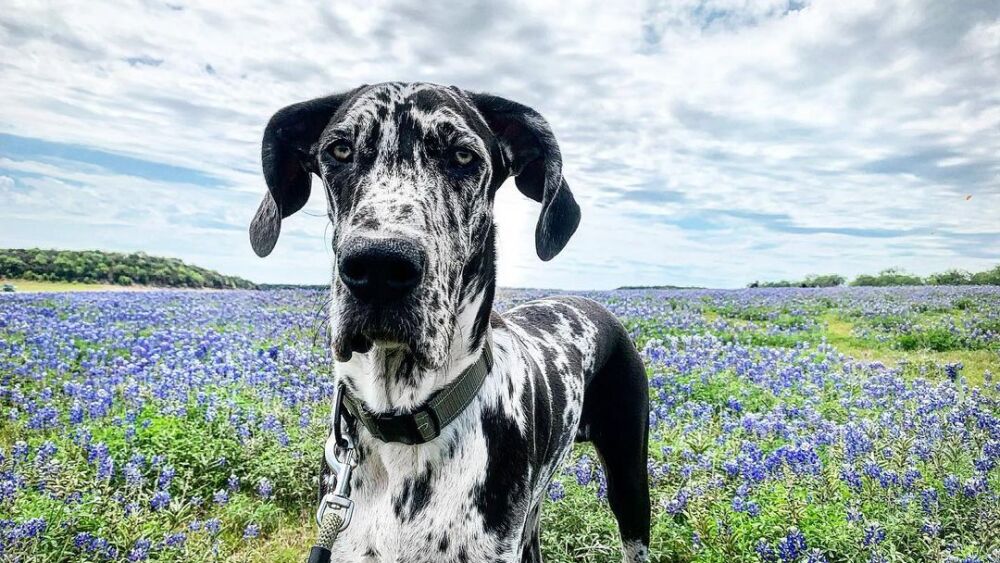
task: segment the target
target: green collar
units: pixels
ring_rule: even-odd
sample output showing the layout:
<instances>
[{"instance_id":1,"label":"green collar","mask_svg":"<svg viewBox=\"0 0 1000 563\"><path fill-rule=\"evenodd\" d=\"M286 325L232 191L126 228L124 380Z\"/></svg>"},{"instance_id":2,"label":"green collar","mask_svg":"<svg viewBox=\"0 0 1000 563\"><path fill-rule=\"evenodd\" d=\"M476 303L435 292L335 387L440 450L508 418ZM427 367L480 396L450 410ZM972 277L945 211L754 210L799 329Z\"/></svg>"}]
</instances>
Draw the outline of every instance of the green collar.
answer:
<instances>
[{"instance_id":1,"label":"green collar","mask_svg":"<svg viewBox=\"0 0 1000 563\"><path fill-rule=\"evenodd\" d=\"M424 406L411 413L397 414L373 413L367 409L361 401L348 393L345 388L342 394L343 403L350 415L357 419L373 436L382 441L400 443L409 445L422 444L432 440L467 407L477 395L493 365L492 341L489 328L487 329L482 353L476 362L464 370L456 380L433 395Z\"/></svg>"}]
</instances>

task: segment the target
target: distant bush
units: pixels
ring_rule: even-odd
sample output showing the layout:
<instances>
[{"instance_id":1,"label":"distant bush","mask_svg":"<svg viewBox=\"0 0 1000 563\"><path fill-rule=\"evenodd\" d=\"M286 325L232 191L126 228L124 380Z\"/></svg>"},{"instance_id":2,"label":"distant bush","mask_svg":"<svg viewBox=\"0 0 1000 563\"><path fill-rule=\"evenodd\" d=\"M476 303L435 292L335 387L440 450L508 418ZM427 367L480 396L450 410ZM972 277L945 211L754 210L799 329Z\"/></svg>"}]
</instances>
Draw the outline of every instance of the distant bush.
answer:
<instances>
[{"instance_id":1,"label":"distant bush","mask_svg":"<svg viewBox=\"0 0 1000 563\"><path fill-rule=\"evenodd\" d=\"M836 287L844 284L846 280L843 276L836 274L827 274L825 275L819 275L807 276L805 280L802 283L802 287Z\"/></svg>"},{"instance_id":2,"label":"distant bush","mask_svg":"<svg viewBox=\"0 0 1000 563\"><path fill-rule=\"evenodd\" d=\"M977 273L971 275L970 283L976 285L1000 285L1000 264L993 268L993 269Z\"/></svg>"},{"instance_id":3,"label":"distant bush","mask_svg":"<svg viewBox=\"0 0 1000 563\"><path fill-rule=\"evenodd\" d=\"M851 285L856 286L875 286L879 287L888 286L915 286L924 285L923 279L918 276L906 273L899 269L893 268L882 270L878 275L869 275L865 274L857 276Z\"/></svg>"},{"instance_id":4,"label":"distant bush","mask_svg":"<svg viewBox=\"0 0 1000 563\"><path fill-rule=\"evenodd\" d=\"M992 269L983 272L971 273L963 270L953 269L931 275L925 278L907 273L897 268L886 269L875 275L863 274L856 277L849 285L856 286L875 286L879 287L894 286L945 285L949 286L960 285L1000 285L1000 264ZM846 280L843 276L835 274L826 275L811 275L800 281L755 281L747 286L751 288L766 287L836 287L844 284Z\"/></svg>"},{"instance_id":5,"label":"distant bush","mask_svg":"<svg viewBox=\"0 0 1000 563\"><path fill-rule=\"evenodd\" d=\"M754 282L748 286L752 288L757 287L805 287L809 288L822 287L836 287L844 284L846 280L843 276L836 274L827 274L823 275L810 275L801 281L789 281L785 280L777 281Z\"/></svg>"},{"instance_id":6,"label":"distant bush","mask_svg":"<svg viewBox=\"0 0 1000 563\"><path fill-rule=\"evenodd\" d=\"M952 269L944 272L930 275L926 279L926 285L967 285L971 283L972 275L966 271L956 269Z\"/></svg>"},{"instance_id":7,"label":"distant bush","mask_svg":"<svg viewBox=\"0 0 1000 563\"><path fill-rule=\"evenodd\" d=\"M186 264L178 259L150 256L141 252L128 254L97 251L69 251L38 249L0 249L0 278L17 278L34 281L101 283L124 285L140 284L167 287L208 288L225 289L232 288L255 289L256 285L249 281L238 277L223 275L217 272Z\"/></svg>"}]
</instances>

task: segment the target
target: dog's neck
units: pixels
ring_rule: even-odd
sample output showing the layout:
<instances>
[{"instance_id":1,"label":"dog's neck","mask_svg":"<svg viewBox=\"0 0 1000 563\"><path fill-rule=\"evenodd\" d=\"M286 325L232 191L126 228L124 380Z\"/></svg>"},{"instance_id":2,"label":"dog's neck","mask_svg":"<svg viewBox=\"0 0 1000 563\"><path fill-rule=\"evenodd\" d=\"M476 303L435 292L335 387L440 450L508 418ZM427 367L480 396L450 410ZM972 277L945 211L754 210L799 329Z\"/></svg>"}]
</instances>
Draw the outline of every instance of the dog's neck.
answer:
<instances>
[{"instance_id":1,"label":"dog's neck","mask_svg":"<svg viewBox=\"0 0 1000 563\"><path fill-rule=\"evenodd\" d=\"M480 359L485 343L495 292L495 227L490 229L483 251L467 264L462 273L462 298L458 305L447 348L447 358L440 367L425 369L416 364L403 347L387 346L377 343L366 353L355 353L349 361L336 363L336 372L340 380L346 383L349 391L373 413L398 413L411 412L423 406L435 392L452 383L467 368Z\"/></svg>"}]
</instances>

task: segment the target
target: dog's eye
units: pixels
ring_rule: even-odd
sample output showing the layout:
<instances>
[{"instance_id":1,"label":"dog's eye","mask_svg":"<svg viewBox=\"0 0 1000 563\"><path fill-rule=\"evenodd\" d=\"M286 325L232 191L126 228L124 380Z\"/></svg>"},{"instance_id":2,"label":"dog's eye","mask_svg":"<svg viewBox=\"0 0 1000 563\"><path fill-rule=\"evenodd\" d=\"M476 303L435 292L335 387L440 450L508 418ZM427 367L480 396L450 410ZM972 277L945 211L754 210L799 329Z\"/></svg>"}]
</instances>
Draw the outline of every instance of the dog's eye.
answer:
<instances>
[{"instance_id":1,"label":"dog's eye","mask_svg":"<svg viewBox=\"0 0 1000 563\"><path fill-rule=\"evenodd\" d=\"M470 151L462 149L457 149L452 152L451 159L452 163L458 166L467 166L475 160L475 154Z\"/></svg>"},{"instance_id":2,"label":"dog's eye","mask_svg":"<svg viewBox=\"0 0 1000 563\"><path fill-rule=\"evenodd\" d=\"M337 142L328 149L329 154L337 160L341 162L350 162L353 154L352 148L348 144L341 142Z\"/></svg>"}]
</instances>

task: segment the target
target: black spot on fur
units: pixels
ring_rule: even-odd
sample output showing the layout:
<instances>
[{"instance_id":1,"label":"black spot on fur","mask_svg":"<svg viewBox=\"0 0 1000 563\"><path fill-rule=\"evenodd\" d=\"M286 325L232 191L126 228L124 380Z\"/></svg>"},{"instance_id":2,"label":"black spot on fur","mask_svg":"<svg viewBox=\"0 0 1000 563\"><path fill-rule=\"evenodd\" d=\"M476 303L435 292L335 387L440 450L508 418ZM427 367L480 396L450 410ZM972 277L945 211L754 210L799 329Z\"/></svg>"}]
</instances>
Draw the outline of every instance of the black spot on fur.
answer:
<instances>
[{"instance_id":1,"label":"black spot on fur","mask_svg":"<svg viewBox=\"0 0 1000 563\"><path fill-rule=\"evenodd\" d=\"M404 508L407 504L411 495L412 479L404 479L402 489L397 497L396 495L393 500L393 510L395 515L398 520L403 521L404 519L403 514Z\"/></svg>"},{"instance_id":2,"label":"black spot on fur","mask_svg":"<svg viewBox=\"0 0 1000 563\"><path fill-rule=\"evenodd\" d=\"M412 499L409 514L410 521L418 514L424 510L428 504L432 494L431 481L431 467L429 463L424 473L414 481L412 491Z\"/></svg>"},{"instance_id":3,"label":"black spot on fur","mask_svg":"<svg viewBox=\"0 0 1000 563\"><path fill-rule=\"evenodd\" d=\"M482 424L489 456L484 483L474 491L475 504L482 517L485 530L496 537L502 543L511 539L511 532L515 524L512 520L516 513L515 507L526 501L529 446L527 439L521 433L514 420L490 408L485 408L482 417Z\"/></svg>"}]
</instances>

